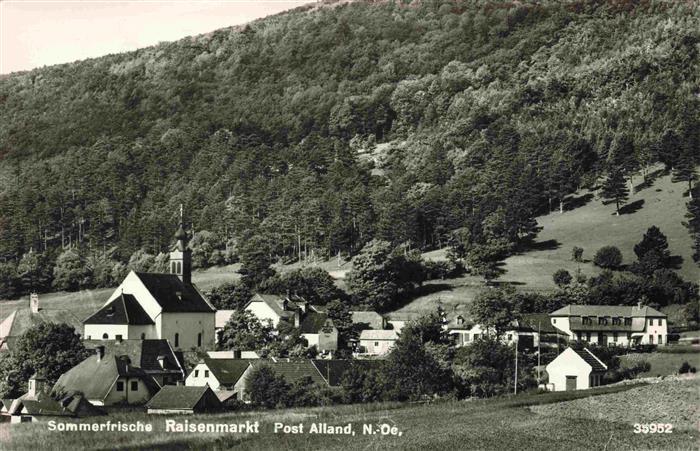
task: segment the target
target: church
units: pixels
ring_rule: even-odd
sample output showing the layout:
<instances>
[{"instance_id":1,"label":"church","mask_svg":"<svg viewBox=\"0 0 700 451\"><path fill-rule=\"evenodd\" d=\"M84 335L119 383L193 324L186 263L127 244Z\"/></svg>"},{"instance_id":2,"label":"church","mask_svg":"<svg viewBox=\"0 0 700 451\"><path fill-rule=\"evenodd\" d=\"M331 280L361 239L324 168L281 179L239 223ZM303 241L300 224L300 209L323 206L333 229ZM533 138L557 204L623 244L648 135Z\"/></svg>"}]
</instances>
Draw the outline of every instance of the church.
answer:
<instances>
[{"instance_id":1,"label":"church","mask_svg":"<svg viewBox=\"0 0 700 451\"><path fill-rule=\"evenodd\" d=\"M84 321L84 338L90 340L165 339L169 341L175 350L187 351L193 348L211 350L214 346L215 320L215 309L191 282L191 251L188 247L188 236L181 224L175 236L177 242L170 254L170 273L166 274L138 272L131 271L99 310Z\"/></svg>"}]
</instances>

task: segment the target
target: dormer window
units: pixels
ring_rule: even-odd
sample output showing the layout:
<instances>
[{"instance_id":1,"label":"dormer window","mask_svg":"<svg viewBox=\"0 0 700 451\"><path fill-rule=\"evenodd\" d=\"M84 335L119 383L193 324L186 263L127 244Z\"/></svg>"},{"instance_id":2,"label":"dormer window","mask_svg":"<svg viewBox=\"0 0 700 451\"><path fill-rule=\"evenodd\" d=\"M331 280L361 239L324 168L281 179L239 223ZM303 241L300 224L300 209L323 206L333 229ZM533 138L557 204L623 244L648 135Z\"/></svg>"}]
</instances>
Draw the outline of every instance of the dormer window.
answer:
<instances>
[{"instance_id":1,"label":"dormer window","mask_svg":"<svg viewBox=\"0 0 700 451\"><path fill-rule=\"evenodd\" d=\"M457 319L457 323L458 325L462 325L464 322L464 318L462 316L458 316Z\"/></svg>"},{"instance_id":2,"label":"dormer window","mask_svg":"<svg viewBox=\"0 0 700 451\"><path fill-rule=\"evenodd\" d=\"M598 320L598 325L607 325L608 323L608 319L605 317L599 317Z\"/></svg>"},{"instance_id":3,"label":"dormer window","mask_svg":"<svg viewBox=\"0 0 700 451\"><path fill-rule=\"evenodd\" d=\"M624 319L624 325L627 326L631 326L632 324L632 318L627 317L625 318Z\"/></svg>"},{"instance_id":4,"label":"dormer window","mask_svg":"<svg viewBox=\"0 0 700 451\"><path fill-rule=\"evenodd\" d=\"M615 325L621 325L621 318L617 317L613 317L615 318L612 318L612 324Z\"/></svg>"},{"instance_id":5,"label":"dormer window","mask_svg":"<svg viewBox=\"0 0 700 451\"><path fill-rule=\"evenodd\" d=\"M585 325L591 325L592 323L591 318L589 317L582 317L582 324Z\"/></svg>"}]
</instances>

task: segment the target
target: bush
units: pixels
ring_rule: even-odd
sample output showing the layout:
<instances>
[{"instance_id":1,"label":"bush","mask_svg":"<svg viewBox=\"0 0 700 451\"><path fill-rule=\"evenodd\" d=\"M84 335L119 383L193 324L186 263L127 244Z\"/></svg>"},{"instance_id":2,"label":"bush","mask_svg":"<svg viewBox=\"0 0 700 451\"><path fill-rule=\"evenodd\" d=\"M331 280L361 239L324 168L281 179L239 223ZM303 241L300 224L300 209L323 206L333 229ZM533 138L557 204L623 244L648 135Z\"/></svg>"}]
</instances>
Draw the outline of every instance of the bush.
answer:
<instances>
[{"instance_id":1,"label":"bush","mask_svg":"<svg viewBox=\"0 0 700 451\"><path fill-rule=\"evenodd\" d=\"M594 257L594 264L602 268L609 269L616 269L620 267L622 263L622 254L618 247L612 246L606 246L599 249L596 253Z\"/></svg>"},{"instance_id":2,"label":"bush","mask_svg":"<svg viewBox=\"0 0 700 451\"><path fill-rule=\"evenodd\" d=\"M556 285L560 287L566 286L570 284L572 280L572 276L567 270L563 269L558 269L553 275L553 280Z\"/></svg>"},{"instance_id":3,"label":"bush","mask_svg":"<svg viewBox=\"0 0 700 451\"><path fill-rule=\"evenodd\" d=\"M679 374L681 374L696 373L696 369L695 367L690 365L687 361L684 361L681 366L679 370Z\"/></svg>"},{"instance_id":4,"label":"bush","mask_svg":"<svg viewBox=\"0 0 700 451\"><path fill-rule=\"evenodd\" d=\"M572 260L578 262L582 262L582 257L584 250L583 248L576 246L575 245L572 249Z\"/></svg>"},{"instance_id":5,"label":"bush","mask_svg":"<svg viewBox=\"0 0 700 451\"><path fill-rule=\"evenodd\" d=\"M251 404L258 407L269 408L283 407L287 405L290 388L282 376L277 375L270 366L262 366L253 369L246 383L246 390L250 398Z\"/></svg>"}]
</instances>

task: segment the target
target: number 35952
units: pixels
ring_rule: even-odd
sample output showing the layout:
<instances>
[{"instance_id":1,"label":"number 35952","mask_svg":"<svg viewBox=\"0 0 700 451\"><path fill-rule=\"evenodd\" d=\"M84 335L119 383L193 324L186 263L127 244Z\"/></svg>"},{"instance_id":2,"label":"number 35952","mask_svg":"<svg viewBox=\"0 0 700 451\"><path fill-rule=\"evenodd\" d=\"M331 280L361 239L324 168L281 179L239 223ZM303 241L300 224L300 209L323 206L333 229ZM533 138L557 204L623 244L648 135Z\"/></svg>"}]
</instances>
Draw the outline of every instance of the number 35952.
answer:
<instances>
[{"instance_id":1,"label":"number 35952","mask_svg":"<svg viewBox=\"0 0 700 451\"><path fill-rule=\"evenodd\" d=\"M634 424L634 433L639 434L639 433L644 434L672 433L673 429L673 424L655 423L651 423L649 424Z\"/></svg>"}]
</instances>

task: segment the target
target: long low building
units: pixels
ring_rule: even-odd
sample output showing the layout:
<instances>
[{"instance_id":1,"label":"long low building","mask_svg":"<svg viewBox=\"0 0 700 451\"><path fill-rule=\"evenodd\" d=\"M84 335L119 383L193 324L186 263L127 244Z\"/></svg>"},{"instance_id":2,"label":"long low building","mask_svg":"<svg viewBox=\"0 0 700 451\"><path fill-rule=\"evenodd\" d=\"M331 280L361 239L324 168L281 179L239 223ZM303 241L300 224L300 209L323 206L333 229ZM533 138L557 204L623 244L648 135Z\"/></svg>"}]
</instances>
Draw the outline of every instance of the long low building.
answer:
<instances>
[{"instance_id":1,"label":"long low building","mask_svg":"<svg viewBox=\"0 0 700 451\"><path fill-rule=\"evenodd\" d=\"M654 308L640 304L636 306L584 305L569 305L550 313L551 324L566 334L570 340L605 346L663 345L667 345L667 316Z\"/></svg>"}]
</instances>

